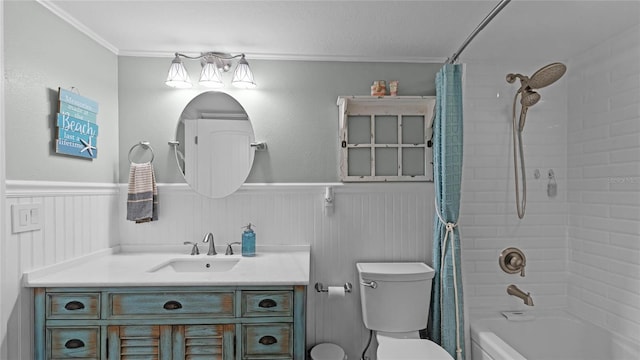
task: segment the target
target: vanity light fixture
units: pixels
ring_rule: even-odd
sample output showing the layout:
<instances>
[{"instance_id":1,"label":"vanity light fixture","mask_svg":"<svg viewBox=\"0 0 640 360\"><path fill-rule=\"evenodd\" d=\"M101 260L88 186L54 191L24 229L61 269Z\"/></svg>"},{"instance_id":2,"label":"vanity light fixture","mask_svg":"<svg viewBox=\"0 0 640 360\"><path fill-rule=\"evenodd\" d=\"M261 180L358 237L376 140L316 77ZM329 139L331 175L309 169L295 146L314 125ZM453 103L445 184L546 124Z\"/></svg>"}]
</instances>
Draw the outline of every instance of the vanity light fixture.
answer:
<instances>
[{"instance_id":1,"label":"vanity light fixture","mask_svg":"<svg viewBox=\"0 0 640 360\"><path fill-rule=\"evenodd\" d=\"M247 89L257 87L253 75L248 63L245 58L245 54L241 54L233 56L229 54L214 52L210 52L202 53L198 56L190 56L176 52L170 67L165 84L171 87L180 88L190 88L192 85L188 74L181 58L200 60L202 67L199 80L200 85L211 88L220 88L224 87L221 74L230 70L232 60L239 58L231 82L234 86Z\"/></svg>"}]
</instances>

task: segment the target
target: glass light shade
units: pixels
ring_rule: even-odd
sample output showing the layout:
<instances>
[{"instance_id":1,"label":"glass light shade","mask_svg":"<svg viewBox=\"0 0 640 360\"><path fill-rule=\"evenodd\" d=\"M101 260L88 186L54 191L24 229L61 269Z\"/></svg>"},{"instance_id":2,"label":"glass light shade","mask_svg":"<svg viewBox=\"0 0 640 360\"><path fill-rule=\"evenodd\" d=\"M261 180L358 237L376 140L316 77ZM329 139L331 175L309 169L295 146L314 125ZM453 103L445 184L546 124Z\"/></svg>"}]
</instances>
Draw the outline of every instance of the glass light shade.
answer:
<instances>
[{"instance_id":1,"label":"glass light shade","mask_svg":"<svg viewBox=\"0 0 640 360\"><path fill-rule=\"evenodd\" d=\"M177 54L171 64L165 84L171 87L178 88L188 88L192 87L190 79L186 70L181 60Z\"/></svg>"},{"instance_id":2,"label":"glass light shade","mask_svg":"<svg viewBox=\"0 0 640 360\"><path fill-rule=\"evenodd\" d=\"M243 55L240 60L239 60L233 75L232 84L237 87L242 88L255 88L256 86L253 75L248 63Z\"/></svg>"},{"instance_id":3,"label":"glass light shade","mask_svg":"<svg viewBox=\"0 0 640 360\"><path fill-rule=\"evenodd\" d=\"M225 86L222 81L220 72L214 60L208 58L202 69L200 76L199 84L211 88L221 88Z\"/></svg>"}]
</instances>

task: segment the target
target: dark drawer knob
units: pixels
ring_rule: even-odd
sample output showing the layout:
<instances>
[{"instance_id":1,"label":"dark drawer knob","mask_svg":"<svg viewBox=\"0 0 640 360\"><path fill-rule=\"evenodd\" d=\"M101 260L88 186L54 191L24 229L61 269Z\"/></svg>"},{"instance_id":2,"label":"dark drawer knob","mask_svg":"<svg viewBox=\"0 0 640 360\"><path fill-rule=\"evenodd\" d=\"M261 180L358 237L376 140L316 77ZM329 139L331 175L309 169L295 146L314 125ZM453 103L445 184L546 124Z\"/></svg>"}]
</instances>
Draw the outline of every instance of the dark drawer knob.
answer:
<instances>
[{"instance_id":1,"label":"dark drawer knob","mask_svg":"<svg viewBox=\"0 0 640 360\"><path fill-rule=\"evenodd\" d=\"M169 310L173 310L180 309L182 308L182 304L180 302L176 301L168 301L163 305L164 309Z\"/></svg>"},{"instance_id":2,"label":"dark drawer knob","mask_svg":"<svg viewBox=\"0 0 640 360\"><path fill-rule=\"evenodd\" d=\"M266 336L264 336L259 339L259 343L263 345L272 345L277 343L277 339L275 337L268 335Z\"/></svg>"},{"instance_id":3,"label":"dark drawer knob","mask_svg":"<svg viewBox=\"0 0 640 360\"><path fill-rule=\"evenodd\" d=\"M85 346L85 344L82 340L78 339L71 339L65 343L65 347L68 349L74 349L81 348Z\"/></svg>"},{"instance_id":4,"label":"dark drawer knob","mask_svg":"<svg viewBox=\"0 0 640 360\"><path fill-rule=\"evenodd\" d=\"M71 311L84 309L85 307L83 303L78 301L70 301L65 305L65 309Z\"/></svg>"},{"instance_id":5,"label":"dark drawer knob","mask_svg":"<svg viewBox=\"0 0 640 360\"><path fill-rule=\"evenodd\" d=\"M264 299L259 302L258 306L262 308L272 308L277 306L277 302L275 300L271 299Z\"/></svg>"}]
</instances>

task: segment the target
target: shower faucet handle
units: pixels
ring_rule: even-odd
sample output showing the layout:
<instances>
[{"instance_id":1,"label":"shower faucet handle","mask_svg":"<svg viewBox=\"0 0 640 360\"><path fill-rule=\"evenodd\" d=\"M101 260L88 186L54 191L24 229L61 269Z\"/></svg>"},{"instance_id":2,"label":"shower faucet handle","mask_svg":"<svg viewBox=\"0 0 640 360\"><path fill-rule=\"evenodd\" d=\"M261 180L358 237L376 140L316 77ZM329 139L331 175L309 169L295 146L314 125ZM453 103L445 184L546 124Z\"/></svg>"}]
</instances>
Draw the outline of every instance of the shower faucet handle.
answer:
<instances>
[{"instance_id":1,"label":"shower faucet handle","mask_svg":"<svg viewBox=\"0 0 640 360\"><path fill-rule=\"evenodd\" d=\"M512 254L511 256L508 256L508 260L510 265L514 267L520 267L522 264L522 258L516 254Z\"/></svg>"},{"instance_id":2,"label":"shower faucet handle","mask_svg":"<svg viewBox=\"0 0 640 360\"><path fill-rule=\"evenodd\" d=\"M526 257L523 252L519 249L514 247L510 247L503 250L500 255L499 260L499 264L502 270L506 272L511 274L520 273L521 278L525 276Z\"/></svg>"}]
</instances>

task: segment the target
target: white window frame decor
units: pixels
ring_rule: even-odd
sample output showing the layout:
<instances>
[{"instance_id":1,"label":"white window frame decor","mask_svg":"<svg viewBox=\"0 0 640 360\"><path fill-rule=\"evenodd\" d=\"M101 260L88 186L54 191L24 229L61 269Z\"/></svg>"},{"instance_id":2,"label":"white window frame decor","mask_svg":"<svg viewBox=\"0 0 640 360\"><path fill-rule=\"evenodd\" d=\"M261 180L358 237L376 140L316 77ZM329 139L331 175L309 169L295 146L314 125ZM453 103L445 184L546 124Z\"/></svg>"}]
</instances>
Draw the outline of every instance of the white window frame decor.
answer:
<instances>
[{"instance_id":1,"label":"white window frame decor","mask_svg":"<svg viewBox=\"0 0 640 360\"><path fill-rule=\"evenodd\" d=\"M382 97L360 96L340 96L337 101L339 112L340 180L344 182L374 182L397 181L421 181L428 182L433 181L433 163L431 143L433 118L435 103L435 96L404 96ZM384 142L376 138L376 118L396 118L397 132L397 140ZM369 117L369 123L370 137L368 142L358 142L349 138L349 120L354 121L356 117L360 119ZM408 174L403 167L403 155L407 149L417 149L422 151L423 164L421 173ZM378 168L382 168L384 159L377 159L376 153L384 149L396 149L397 161L397 172L381 174L376 173ZM412 134L413 142L406 141L403 135L403 118L417 117L422 119L423 133L416 142L416 134ZM367 160L352 156L352 169L357 162L358 169L365 168L364 161L368 161L369 174L356 174L349 170L350 161L349 156L350 150L369 149L369 155ZM361 133L358 140L362 140Z\"/></svg>"}]
</instances>

